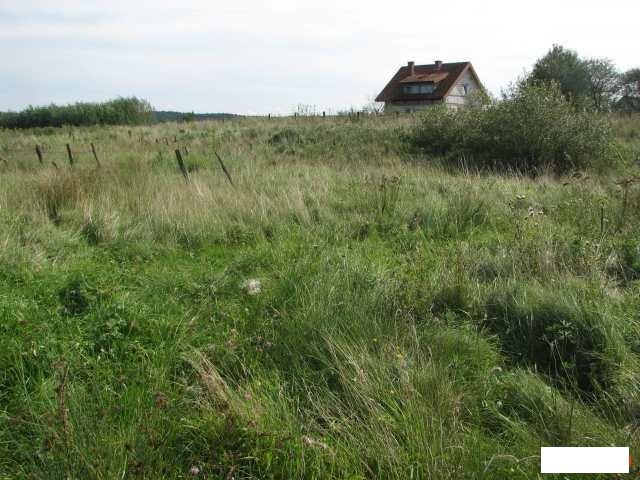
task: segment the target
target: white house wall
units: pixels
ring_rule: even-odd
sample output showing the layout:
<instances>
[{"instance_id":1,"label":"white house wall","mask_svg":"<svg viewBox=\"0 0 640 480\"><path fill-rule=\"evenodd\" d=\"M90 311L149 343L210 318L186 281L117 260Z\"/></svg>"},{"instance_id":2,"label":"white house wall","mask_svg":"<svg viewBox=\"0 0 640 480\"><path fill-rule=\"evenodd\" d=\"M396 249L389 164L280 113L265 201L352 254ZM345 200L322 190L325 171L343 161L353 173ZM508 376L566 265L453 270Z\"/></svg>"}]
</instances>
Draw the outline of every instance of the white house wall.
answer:
<instances>
[{"instance_id":1,"label":"white house wall","mask_svg":"<svg viewBox=\"0 0 640 480\"><path fill-rule=\"evenodd\" d=\"M446 98L445 100L447 104L458 105L463 105L467 103L467 97L480 89L480 86L470 71L468 69L458 80L451 90L450 94ZM467 95L464 94L464 85L467 84Z\"/></svg>"}]
</instances>

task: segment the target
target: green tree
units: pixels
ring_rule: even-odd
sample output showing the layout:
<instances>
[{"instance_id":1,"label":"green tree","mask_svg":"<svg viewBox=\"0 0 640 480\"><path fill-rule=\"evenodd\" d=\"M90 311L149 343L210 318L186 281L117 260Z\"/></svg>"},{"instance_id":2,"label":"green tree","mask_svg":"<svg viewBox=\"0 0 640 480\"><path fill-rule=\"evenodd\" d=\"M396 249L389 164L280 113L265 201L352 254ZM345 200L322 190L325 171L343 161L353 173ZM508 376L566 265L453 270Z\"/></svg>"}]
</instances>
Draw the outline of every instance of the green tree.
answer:
<instances>
[{"instance_id":1,"label":"green tree","mask_svg":"<svg viewBox=\"0 0 640 480\"><path fill-rule=\"evenodd\" d=\"M78 103L64 106L52 105L40 107L31 106L19 112L9 112L0 114L0 128L23 128L46 127L59 127L65 125L81 126L92 125L135 125L152 123L153 117L153 107L145 100L132 97L130 98L121 98L101 103Z\"/></svg>"},{"instance_id":2,"label":"green tree","mask_svg":"<svg viewBox=\"0 0 640 480\"><path fill-rule=\"evenodd\" d=\"M609 111L620 88L620 75L613 62L607 59L591 59L584 62L588 77L590 102L596 111Z\"/></svg>"},{"instance_id":3,"label":"green tree","mask_svg":"<svg viewBox=\"0 0 640 480\"><path fill-rule=\"evenodd\" d=\"M541 58L537 60L528 79L529 83L545 83L556 82L559 86L562 94L576 106L582 106L590 91L590 82L588 69L585 60L584 62L574 50L566 49L560 45L554 44L547 54Z\"/></svg>"},{"instance_id":4,"label":"green tree","mask_svg":"<svg viewBox=\"0 0 640 480\"><path fill-rule=\"evenodd\" d=\"M192 122L196 121L197 118L195 113L193 112L189 112L181 115L181 121L184 122Z\"/></svg>"},{"instance_id":5,"label":"green tree","mask_svg":"<svg viewBox=\"0 0 640 480\"><path fill-rule=\"evenodd\" d=\"M616 110L626 113L640 113L640 68L635 68L623 73L620 80L620 97L615 106Z\"/></svg>"}]
</instances>

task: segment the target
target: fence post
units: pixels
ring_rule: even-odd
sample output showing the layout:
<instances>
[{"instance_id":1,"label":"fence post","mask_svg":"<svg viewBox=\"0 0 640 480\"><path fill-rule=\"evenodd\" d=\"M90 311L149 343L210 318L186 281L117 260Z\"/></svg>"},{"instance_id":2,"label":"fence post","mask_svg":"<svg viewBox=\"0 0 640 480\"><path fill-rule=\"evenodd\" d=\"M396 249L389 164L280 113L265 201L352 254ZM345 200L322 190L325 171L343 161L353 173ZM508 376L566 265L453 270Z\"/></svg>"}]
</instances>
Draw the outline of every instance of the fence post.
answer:
<instances>
[{"instance_id":1,"label":"fence post","mask_svg":"<svg viewBox=\"0 0 640 480\"><path fill-rule=\"evenodd\" d=\"M189 181L189 174L184 163L181 153L179 149L176 149L175 152L176 157L179 168L184 177L187 182Z\"/></svg>"},{"instance_id":2,"label":"fence post","mask_svg":"<svg viewBox=\"0 0 640 480\"><path fill-rule=\"evenodd\" d=\"M101 165L97 154L96 149L93 143L91 143L91 149L95 160L98 168L100 168Z\"/></svg>"},{"instance_id":3,"label":"fence post","mask_svg":"<svg viewBox=\"0 0 640 480\"><path fill-rule=\"evenodd\" d=\"M322 113L322 117L325 118L326 117L326 113L324 110Z\"/></svg>"},{"instance_id":4,"label":"fence post","mask_svg":"<svg viewBox=\"0 0 640 480\"><path fill-rule=\"evenodd\" d=\"M42 165L43 163L43 157L42 152L39 145L36 144L35 148L38 159L40 164Z\"/></svg>"},{"instance_id":5,"label":"fence post","mask_svg":"<svg viewBox=\"0 0 640 480\"><path fill-rule=\"evenodd\" d=\"M214 151L214 153L216 156L222 168L222 169L231 185L234 186L232 179L221 158L218 154L218 153Z\"/></svg>"},{"instance_id":6,"label":"fence post","mask_svg":"<svg viewBox=\"0 0 640 480\"><path fill-rule=\"evenodd\" d=\"M66 145L66 149L68 154L69 163L72 168L74 164L74 160L70 145L68 142Z\"/></svg>"}]
</instances>

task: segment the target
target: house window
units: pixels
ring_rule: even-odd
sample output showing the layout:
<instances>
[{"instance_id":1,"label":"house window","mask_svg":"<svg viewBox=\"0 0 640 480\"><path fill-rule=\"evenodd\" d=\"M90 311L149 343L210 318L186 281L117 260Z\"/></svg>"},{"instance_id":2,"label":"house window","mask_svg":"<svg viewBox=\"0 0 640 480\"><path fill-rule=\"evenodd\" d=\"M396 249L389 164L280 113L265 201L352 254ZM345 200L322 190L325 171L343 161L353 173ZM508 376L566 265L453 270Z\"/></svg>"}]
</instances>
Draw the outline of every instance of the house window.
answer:
<instances>
[{"instance_id":1,"label":"house window","mask_svg":"<svg viewBox=\"0 0 640 480\"><path fill-rule=\"evenodd\" d=\"M462 95L467 95L469 92L469 88L468 84L463 84L462 87L461 91Z\"/></svg>"},{"instance_id":2,"label":"house window","mask_svg":"<svg viewBox=\"0 0 640 480\"><path fill-rule=\"evenodd\" d=\"M403 85L403 93L411 95L418 94L429 94L434 92L435 88L433 83L428 83L424 84Z\"/></svg>"},{"instance_id":3,"label":"house window","mask_svg":"<svg viewBox=\"0 0 640 480\"><path fill-rule=\"evenodd\" d=\"M420 85L420 93L427 94L433 93L434 89L434 84L430 83L426 84Z\"/></svg>"}]
</instances>

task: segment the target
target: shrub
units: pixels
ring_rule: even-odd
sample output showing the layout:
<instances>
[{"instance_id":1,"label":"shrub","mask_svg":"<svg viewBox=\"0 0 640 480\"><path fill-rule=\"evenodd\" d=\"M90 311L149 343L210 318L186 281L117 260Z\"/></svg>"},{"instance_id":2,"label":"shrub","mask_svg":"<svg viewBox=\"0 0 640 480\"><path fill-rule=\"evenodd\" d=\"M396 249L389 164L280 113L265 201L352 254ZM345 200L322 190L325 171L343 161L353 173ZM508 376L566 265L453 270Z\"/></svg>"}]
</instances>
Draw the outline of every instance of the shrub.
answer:
<instances>
[{"instance_id":1,"label":"shrub","mask_svg":"<svg viewBox=\"0 0 640 480\"><path fill-rule=\"evenodd\" d=\"M30 107L19 112L0 112L0 128L17 128L60 127L66 125L79 126L102 125L136 125L150 123L153 118L153 109L147 101L133 97L129 98L121 98L101 103L85 103L81 102L70 105L61 106L52 104L48 106L38 107Z\"/></svg>"},{"instance_id":2,"label":"shrub","mask_svg":"<svg viewBox=\"0 0 640 480\"><path fill-rule=\"evenodd\" d=\"M428 154L438 155L457 160L461 157L477 165L528 171L549 167L557 171L564 171L585 166L590 162L607 154L612 140L611 129L605 118L592 113L576 112L563 96L556 85L530 85L522 84L506 94L501 101L482 106L471 106L465 109L455 110L443 107L425 110L419 123L410 134L410 140L414 145Z\"/></svg>"}]
</instances>

